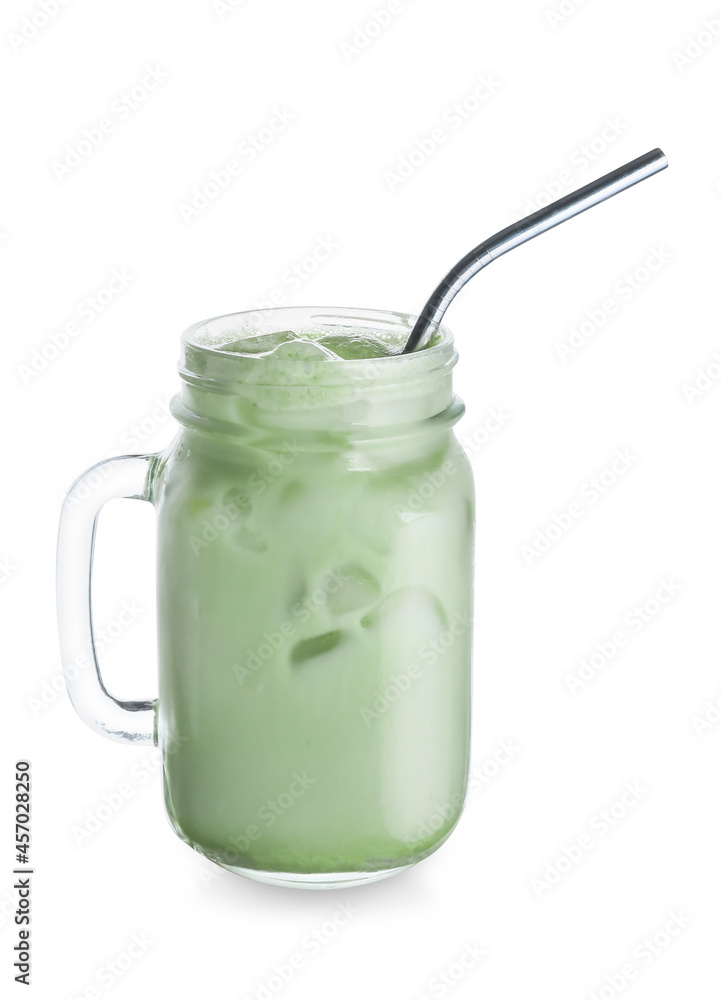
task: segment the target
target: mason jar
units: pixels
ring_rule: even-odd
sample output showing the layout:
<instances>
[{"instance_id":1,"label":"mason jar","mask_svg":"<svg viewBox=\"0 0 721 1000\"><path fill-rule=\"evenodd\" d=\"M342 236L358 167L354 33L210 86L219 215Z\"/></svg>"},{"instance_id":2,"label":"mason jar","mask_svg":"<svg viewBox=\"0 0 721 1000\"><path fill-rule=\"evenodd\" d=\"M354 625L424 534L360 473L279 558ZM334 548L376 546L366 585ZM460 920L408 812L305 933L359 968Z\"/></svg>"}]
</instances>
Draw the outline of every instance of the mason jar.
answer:
<instances>
[{"instance_id":1,"label":"mason jar","mask_svg":"<svg viewBox=\"0 0 721 1000\"><path fill-rule=\"evenodd\" d=\"M180 426L174 442L160 454L111 459L107 479L90 469L70 490L62 515L59 552L59 611L61 643L69 694L82 719L110 738L160 746L167 814L177 835L205 857L241 875L276 884L322 888L369 882L402 871L435 851L453 830L464 804L469 757L474 501L470 467L452 432L464 409L451 390L456 355L450 331L439 326L424 349L406 355L364 356L364 336L399 352L414 322L404 314L364 310L279 308L220 317L191 326L182 337L181 388L170 407ZM120 702L103 685L93 639L88 587L97 512L108 499L119 496L148 500L158 512L158 701ZM89 475L101 484L80 504ZM317 343L339 347L337 356ZM91 667L77 670L79 656Z\"/></svg>"}]
</instances>

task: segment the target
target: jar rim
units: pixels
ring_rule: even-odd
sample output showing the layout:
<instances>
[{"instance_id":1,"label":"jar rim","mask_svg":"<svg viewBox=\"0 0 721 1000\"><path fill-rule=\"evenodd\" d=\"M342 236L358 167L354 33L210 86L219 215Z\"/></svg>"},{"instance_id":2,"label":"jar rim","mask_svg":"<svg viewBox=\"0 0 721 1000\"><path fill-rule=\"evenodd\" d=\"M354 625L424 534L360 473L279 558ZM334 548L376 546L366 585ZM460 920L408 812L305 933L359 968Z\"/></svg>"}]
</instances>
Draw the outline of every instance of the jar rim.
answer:
<instances>
[{"instance_id":1,"label":"jar rim","mask_svg":"<svg viewBox=\"0 0 721 1000\"><path fill-rule=\"evenodd\" d=\"M283 359L264 354L253 356L223 349L231 343L260 334L286 331L336 335L360 329L401 350L417 318L401 312L363 308L279 306L267 309L255 309L225 314L191 324L182 334L179 372L185 381L198 385L212 386L221 391L233 384L279 385L288 387L312 384L318 387L347 385L371 381L388 386L403 382L448 374L458 359L451 331L442 324L432 328L426 347L412 353L359 359L323 358Z\"/></svg>"}]
</instances>

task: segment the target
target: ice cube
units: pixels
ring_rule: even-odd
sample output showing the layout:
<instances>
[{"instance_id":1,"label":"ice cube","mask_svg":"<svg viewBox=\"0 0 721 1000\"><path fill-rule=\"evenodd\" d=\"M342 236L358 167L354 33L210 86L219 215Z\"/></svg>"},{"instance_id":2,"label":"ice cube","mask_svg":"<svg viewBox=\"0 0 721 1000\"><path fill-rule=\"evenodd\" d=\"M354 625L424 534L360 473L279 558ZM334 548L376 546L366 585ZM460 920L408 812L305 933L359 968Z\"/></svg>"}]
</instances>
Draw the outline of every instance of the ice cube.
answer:
<instances>
[{"instance_id":1,"label":"ice cube","mask_svg":"<svg viewBox=\"0 0 721 1000\"><path fill-rule=\"evenodd\" d=\"M410 636L416 650L426 637L435 637L447 627L448 619L442 603L429 589L421 586L405 586L393 592L361 619L361 626L365 628L375 628L381 626L396 634L399 640Z\"/></svg>"},{"instance_id":2,"label":"ice cube","mask_svg":"<svg viewBox=\"0 0 721 1000\"><path fill-rule=\"evenodd\" d=\"M267 333L245 338L223 345L222 351L251 356L267 355L283 344L296 339L296 335L288 330L279 332Z\"/></svg>"},{"instance_id":3,"label":"ice cube","mask_svg":"<svg viewBox=\"0 0 721 1000\"><path fill-rule=\"evenodd\" d=\"M234 533L234 540L238 546L250 552L259 553L266 551L268 547L267 543L258 531L253 531L246 527L241 527Z\"/></svg>"},{"instance_id":4,"label":"ice cube","mask_svg":"<svg viewBox=\"0 0 721 1000\"><path fill-rule=\"evenodd\" d=\"M334 593L329 593L328 600L329 609L336 614L341 614L366 607L375 603L380 595L380 587L376 579L366 570L358 564L348 564L338 568L331 576L340 582L338 589Z\"/></svg>"},{"instance_id":5,"label":"ice cube","mask_svg":"<svg viewBox=\"0 0 721 1000\"><path fill-rule=\"evenodd\" d=\"M272 357L283 360L300 361L311 360L337 360L336 354L314 341L298 338L283 342L272 351Z\"/></svg>"},{"instance_id":6,"label":"ice cube","mask_svg":"<svg viewBox=\"0 0 721 1000\"><path fill-rule=\"evenodd\" d=\"M296 665L303 663L312 658L320 656L335 649L341 642L343 638L343 630L336 630L307 639L299 641L293 648L290 655L291 662Z\"/></svg>"},{"instance_id":7,"label":"ice cube","mask_svg":"<svg viewBox=\"0 0 721 1000\"><path fill-rule=\"evenodd\" d=\"M319 339L316 343L333 352L339 358L345 360L357 360L377 358L390 356L394 353L394 349L371 335L350 334L350 336L336 335L330 335Z\"/></svg>"},{"instance_id":8,"label":"ice cube","mask_svg":"<svg viewBox=\"0 0 721 1000\"><path fill-rule=\"evenodd\" d=\"M463 523L468 515L463 500L443 496L442 489L423 502L420 512L422 516L406 520L395 537L394 564L399 570L398 585L414 583L434 590L441 580L447 607L453 608L463 606L464 595L469 585L466 573L460 569L466 565L467 547L470 542ZM434 506L439 508L435 511L428 512Z\"/></svg>"}]
</instances>

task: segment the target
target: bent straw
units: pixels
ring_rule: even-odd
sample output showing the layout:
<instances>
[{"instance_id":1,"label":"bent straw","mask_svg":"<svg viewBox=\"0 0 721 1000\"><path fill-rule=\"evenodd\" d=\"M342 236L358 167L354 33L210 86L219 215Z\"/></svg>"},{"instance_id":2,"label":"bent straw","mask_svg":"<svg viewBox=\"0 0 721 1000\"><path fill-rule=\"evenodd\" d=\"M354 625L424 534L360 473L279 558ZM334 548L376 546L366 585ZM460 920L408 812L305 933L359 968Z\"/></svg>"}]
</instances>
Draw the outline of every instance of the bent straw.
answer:
<instances>
[{"instance_id":1,"label":"bent straw","mask_svg":"<svg viewBox=\"0 0 721 1000\"><path fill-rule=\"evenodd\" d=\"M461 288L482 269L505 253L662 170L668 166L667 158L661 149L656 148L581 188L563 197L499 232L480 244L455 265L433 292L420 314L401 353L410 353L420 346L430 328L440 323L449 305Z\"/></svg>"}]
</instances>

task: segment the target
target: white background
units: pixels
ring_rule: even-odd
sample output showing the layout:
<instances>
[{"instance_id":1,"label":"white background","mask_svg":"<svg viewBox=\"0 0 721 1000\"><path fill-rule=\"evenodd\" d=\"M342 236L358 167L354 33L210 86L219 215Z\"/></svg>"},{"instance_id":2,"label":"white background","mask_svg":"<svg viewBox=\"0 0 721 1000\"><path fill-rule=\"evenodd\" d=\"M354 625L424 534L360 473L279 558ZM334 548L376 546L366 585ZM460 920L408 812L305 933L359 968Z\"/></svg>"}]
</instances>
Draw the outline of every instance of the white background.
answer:
<instances>
[{"instance_id":1,"label":"white background","mask_svg":"<svg viewBox=\"0 0 721 1000\"><path fill-rule=\"evenodd\" d=\"M4 625L0 979L14 997L25 989L12 982L12 768L19 756L32 760L34 779L34 997L261 997L275 970L300 951L306 963L280 991L283 997L417 997L708 998L719 997L721 728L719 658L720 551L718 237L721 222L720 57L721 10L697 1L587 0L583 4L406 0L361 50L357 33L387 3L271 0L214 5L212 0L69 0L25 44L11 38L41 8L25 0L6 0L2 7L0 262L2 302L5 507L0 536ZM461 354L455 383L468 408L458 436L470 444L478 495L473 786L463 820L439 853L399 878L351 891L314 893L260 886L214 868L176 839L163 816L157 760L151 750L105 742L80 723L60 686L54 615L54 543L61 499L76 474L109 454L160 449L175 433L159 404L175 393L179 334L193 320L254 306L279 288L286 304L366 306L415 312L453 261L552 191L570 190L659 144L669 156L670 170L508 255L466 288L447 315ZM97 623L114 622L124 600L144 609L104 655L108 683L118 694L138 698L154 693L153 514L149 506L117 502L103 514L98 551ZM179 208L269 122L277 108L294 119L207 207L185 222ZM572 695L567 677L621 630L626 643ZM74 832L124 783L132 789L122 808L80 845ZM321 237L338 244L331 258L292 290L284 273L307 258ZM301 943L350 900L356 913L314 956ZM109 116L113 128L79 165L57 176L69 149ZM447 138L399 184L388 174L439 126ZM575 501L582 515L530 563L523 553ZM87 323L87 299L106 286L115 268L132 276L123 292ZM114 100L141 84L149 67L166 76L141 105L121 117ZM586 484L610 467L619 448L633 462L594 504ZM135 933L151 942L118 980L97 970L125 953ZM631 782L644 790L606 834L600 818ZM446 988L438 978L475 942L486 952ZM538 887L585 833L591 844L550 888ZM674 912L682 913L683 931L644 950ZM48 361L48 344L73 320L78 333ZM578 348L561 358L558 346L585 322ZM501 740L519 748L501 768L493 762ZM496 434L483 429L493 407L507 415ZM470 100L481 77L494 83L487 101ZM661 580L672 581L673 600L653 604ZM467 117L458 128L448 109L465 100ZM653 250L665 261L654 274L642 268ZM617 310L598 325L603 302L611 297Z\"/></svg>"}]
</instances>

